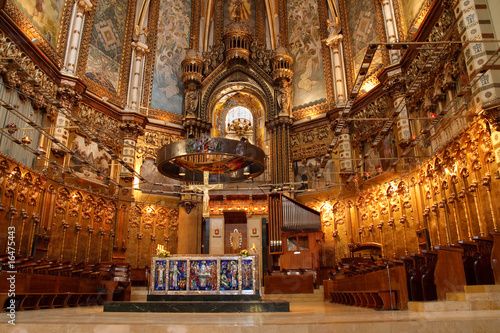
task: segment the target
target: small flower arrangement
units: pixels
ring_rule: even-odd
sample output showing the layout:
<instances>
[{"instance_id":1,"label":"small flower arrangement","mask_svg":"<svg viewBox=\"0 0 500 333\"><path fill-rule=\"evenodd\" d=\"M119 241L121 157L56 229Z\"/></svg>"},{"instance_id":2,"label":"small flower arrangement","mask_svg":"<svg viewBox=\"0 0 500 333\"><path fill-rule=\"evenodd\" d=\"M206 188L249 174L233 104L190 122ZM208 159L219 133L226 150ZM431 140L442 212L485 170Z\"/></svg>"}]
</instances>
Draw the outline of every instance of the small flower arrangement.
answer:
<instances>
[{"instance_id":1,"label":"small flower arrangement","mask_svg":"<svg viewBox=\"0 0 500 333\"><path fill-rule=\"evenodd\" d=\"M245 249L244 249L238 254L241 256L247 256L249 255L249 251Z\"/></svg>"},{"instance_id":2,"label":"small flower arrangement","mask_svg":"<svg viewBox=\"0 0 500 333\"><path fill-rule=\"evenodd\" d=\"M157 257L168 257L170 256L170 252L166 250L164 246L162 245L158 245L157 250Z\"/></svg>"}]
</instances>

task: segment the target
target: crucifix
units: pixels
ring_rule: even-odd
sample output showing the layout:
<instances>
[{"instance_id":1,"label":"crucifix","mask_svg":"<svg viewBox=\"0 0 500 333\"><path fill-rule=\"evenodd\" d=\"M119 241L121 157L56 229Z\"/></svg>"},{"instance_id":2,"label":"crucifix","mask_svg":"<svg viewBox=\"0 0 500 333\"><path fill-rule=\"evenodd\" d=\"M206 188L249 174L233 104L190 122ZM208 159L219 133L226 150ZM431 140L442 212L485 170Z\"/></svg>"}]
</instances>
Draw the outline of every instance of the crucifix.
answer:
<instances>
[{"instance_id":1,"label":"crucifix","mask_svg":"<svg viewBox=\"0 0 500 333\"><path fill-rule=\"evenodd\" d=\"M209 185L209 171L203 171L204 184L202 185L191 185L190 184L189 189L194 190L203 191L203 217L208 217L210 216L209 207L209 190L218 189L222 189L223 185L221 184Z\"/></svg>"}]
</instances>

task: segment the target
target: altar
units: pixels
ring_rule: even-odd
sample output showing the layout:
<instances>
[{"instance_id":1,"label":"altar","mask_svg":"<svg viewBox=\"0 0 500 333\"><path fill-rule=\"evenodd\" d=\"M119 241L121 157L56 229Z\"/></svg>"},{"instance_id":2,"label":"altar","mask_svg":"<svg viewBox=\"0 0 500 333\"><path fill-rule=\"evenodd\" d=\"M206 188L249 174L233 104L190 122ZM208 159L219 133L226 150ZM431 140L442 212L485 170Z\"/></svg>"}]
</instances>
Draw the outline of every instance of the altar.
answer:
<instances>
[{"instance_id":1,"label":"altar","mask_svg":"<svg viewBox=\"0 0 500 333\"><path fill-rule=\"evenodd\" d=\"M234 295L252 295L260 297L259 264L257 256L223 255L174 255L166 257L152 257L152 271L149 284L149 295Z\"/></svg>"}]
</instances>

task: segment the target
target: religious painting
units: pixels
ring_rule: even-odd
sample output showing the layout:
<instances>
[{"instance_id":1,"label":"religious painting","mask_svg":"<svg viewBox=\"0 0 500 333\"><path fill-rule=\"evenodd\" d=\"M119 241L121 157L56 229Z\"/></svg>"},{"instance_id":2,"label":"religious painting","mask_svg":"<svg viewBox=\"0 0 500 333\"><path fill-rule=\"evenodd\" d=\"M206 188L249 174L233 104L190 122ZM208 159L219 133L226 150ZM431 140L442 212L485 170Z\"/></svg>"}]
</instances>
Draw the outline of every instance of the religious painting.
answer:
<instances>
[{"instance_id":1,"label":"religious painting","mask_svg":"<svg viewBox=\"0 0 500 333\"><path fill-rule=\"evenodd\" d=\"M242 261L242 269L241 273L242 277L242 290L253 290L253 260L249 260L245 259L243 260Z\"/></svg>"},{"instance_id":2,"label":"religious painting","mask_svg":"<svg viewBox=\"0 0 500 333\"><path fill-rule=\"evenodd\" d=\"M288 17L290 52L294 60L293 67L294 74L293 83L294 92L293 97L293 108L294 110L311 105L318 104L326 101L326 92L325 88L321 46L320 27L317 0L290 0L288 3Z\"/></svg>"},{"instance_id":3,"label":"religious painting","mask_svg":"<svg viewBox=\"0 0 500 333\"><path fill-rule=\"evenodd\" d=\"M347 14L348 32L350 37L351 43L353 62L354 76L355 78L359 70L369 44L378 42L377 25L375 6L373 0L352 0L345 6ZM368 76L372 75L382 67L382 56L381 52L376 52L367 75Z\"/></svg>"},{"instance_id":4,"label":"religious painting","mask_svg":"<svg viewBox=\"0 0 500 333\"><path fill-rule=\"evenodd\" d=\"M251 0L229 0L225 2L224 9L224 26L226 27L232 22L236 21L245 23L249 27L252 32L252 35L255 36L255 23L256 19L255 16L256 12L255 7L255 1Z\"/></svg>"},{"instance_id":5,"label":"religious painting","mask_svg":"<svg viewBox=\"0 0 500 333\"><path fill-rule=\"evenodd\" d=\"M187 260L170 260L169 265L169 269L168 273L169 275L168 290L173 291L185 291L187 288Z\"/></svg>"},{"instance_id":6,"label":"religious painting","mask_svg":"<svg viewBox=\"0 0 500 333\"><path fill-rule=\"evenodd\" d=\"M119 74L124 38L128 4L128 0L118 1L113 2L109 1L100 0L97 5L89 48L89 52L85 77L115 94L118 94Z\"/></svg>"},{"instance_id":7,"label":"religious painting","mask_svg":"<svg viewBox=\"0 0 500 333\"><path fill-rule=\"evenodd\" d=\"M190 263L190 283L189 290L201 290L205 291L210 290L217 290L217 260L192 260Z\"/></svg>"},{"instance_id":8,"label":"religious painting","mask_svg":"<svg viewBox=\"0 0 500 333\"><path fill-rule=\"evenodd\" d=\"M378 146L378 150L380 158L380 165L382 166L383 170L387 170L397 157L398 156L397 151L397 144L394 132L391 131L386 135ZM407 135L409 136L409 132Z\"/></svg>"},{"instance_id":9,"label":"religious painting","mask_svg":"<svg viewBox=\"0 0 500 333\"><path fill-rule=\"evenodd\" d=\"M402 4L404 23L406 28L405 30L410 34L414 34L418 29L421 23L422 22L416 22L416 19L422 7L426 0L401 0L401 6Z\"/></svg>"},{"instance_id":10,"label":"religious painting","mask_svg":"<svg viewBox=\"0 0 500 333\"><path fill-rule=\"evenodd\" d=\"M221 260L220 265L221 265L220 270L220 290L239 290L238 277L238 260Z\"/></svg>"},{"instance_id":11,"label":"religious painting","mask_svg":"<svg viewBox=\"0 0 500 333\"><path fill-rule=\"evenodd\" d=\"M166 260L158 260L155 262L154 277L154 290L160 291L164 291L166 287Z\"/></svg>"},{"instance_id":12,"label":"religious painting","mask_svg":"<svg viewBox=\"0 0 500 333\"><path fill-rule=\"evenodd\" d=\"M294 173L294 182L302 184L298 185L298 190L303 191L310 189L319 189L326 188L327 185L329 185L335 181L334 170L334 165L332 160L328 161L322 173L322 177L318 179L317 176L320 170L320 161L314 158L312 158L305 161L295 161L293 165Z\"/></svg>"},{"instance_id":13,"label":"religious painting","mask_svg":"<svg viewBox=\"0 0 500 333\"><path fill-rule=\"evenodd\" d=\"M107 181L101 175L110 176L111 170L111 156L99 147L96 143L86 139L84 137L77 135L73 140L71 149L76 153L70 157L69 167L72 172L79 177L91 182L105 185ZM98 174L95 170L90 168L89 165L98 170L100 174ZM82 160L86 162L85 164Z\"/></svg>"},{"instance_id":14,"label":"religious painting","mask_svg":"<svg viewBox=\"0 0 500 333\"><path fill-rule=\"evenodd\" d=\"M156 61L154 69L151 102L151 107L162 110L178 114L183 114L183 91L181 62L185 59L186 50L189 46L190 23L191 11L191 1L185 0L162 0L160 4L157 37Z\"/></svg>"},{"instance_id":15,"label":"religious painting","mask_svg":"<svg viewBox=\"0 0 500 333\"><path fill-rule=\"evenodd\" d=\"M167 177L161 174L156 166L154 158L145 158L141 166L140 171L140 175L147 181L140 183L139 187L144 190L153 190L174 191L178 191L181 184L181 182L177 180Z\"/></svg>"},{"instance_id":16,"label":"religious painting","mask_svg":"<svg viewBox=\"0 0 500 333\"><path fill-rule=\"evenodd\" d=\"M40 33L52 46L56 47L57 40L59 32L61 16L65 0L11 0Z\"/></svg>"}]
</instances>

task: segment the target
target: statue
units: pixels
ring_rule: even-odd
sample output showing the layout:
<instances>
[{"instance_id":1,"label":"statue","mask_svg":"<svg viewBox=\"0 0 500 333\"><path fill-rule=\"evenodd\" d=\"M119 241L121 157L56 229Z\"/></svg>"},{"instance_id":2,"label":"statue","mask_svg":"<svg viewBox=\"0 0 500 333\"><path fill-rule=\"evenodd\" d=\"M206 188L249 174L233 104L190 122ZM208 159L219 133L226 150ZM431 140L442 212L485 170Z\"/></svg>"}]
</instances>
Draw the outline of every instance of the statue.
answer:
<instances>
[{"instance_id":1,"label":"statue","mask_svg":"<svg viewBox=\"0 0 500 333\"><path fill-rule=\"evenodd\" d=\"M335 18L335 22L327 18L327 22L329 34L328 38L324 40L327 45L330 46L334 44L338 41L342 40L343 37L341 33L341 26L340 22L338 18Z\"/></svg>"},{"instance_id":2,"label":"statue","mask_svg":"<svg viewBox=\"0 0 500 333\"><path fill-rule=\"evenodd\" d=\"M280 109L280 113L283 113L290 114L291 101L291 97L290 88L287 81L283 81L282 87L279 89L278 94L277 102Z\"/></svg>"},{"instance_id":3,"label":"statue","mask_svg":"<svg viewBox=\"0 0 500 333\"><path fill-rule=\"evenodd\" d=\"M190 89L186 94L185 101L185 112L186 116L194 116L198 105L198 91L194 89Z\"/></svg>"}]
</instances>

